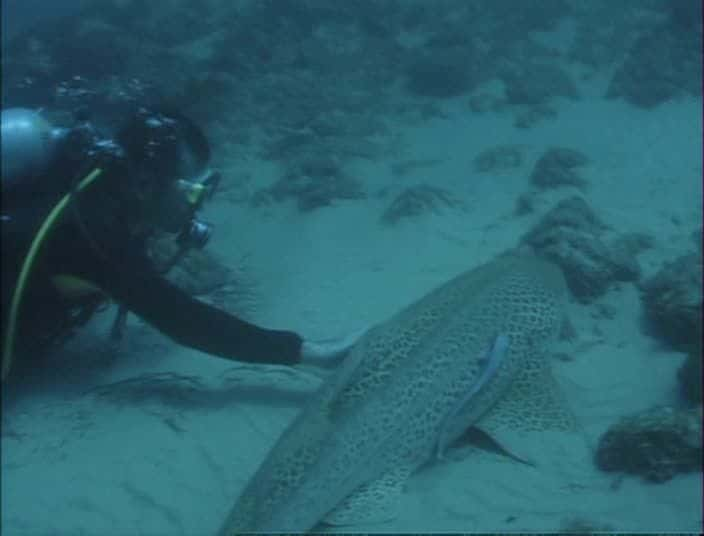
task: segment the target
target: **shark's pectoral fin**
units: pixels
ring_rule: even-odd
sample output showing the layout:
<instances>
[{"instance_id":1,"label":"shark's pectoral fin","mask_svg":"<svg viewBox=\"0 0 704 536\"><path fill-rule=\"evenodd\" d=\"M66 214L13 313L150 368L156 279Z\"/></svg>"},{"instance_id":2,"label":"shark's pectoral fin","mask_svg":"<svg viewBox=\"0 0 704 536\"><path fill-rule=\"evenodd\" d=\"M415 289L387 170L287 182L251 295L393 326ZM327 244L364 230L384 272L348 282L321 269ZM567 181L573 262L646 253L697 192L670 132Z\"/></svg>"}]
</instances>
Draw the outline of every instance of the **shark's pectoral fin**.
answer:
<instances>
[{"instance_id":1,"label":"shark's pectoral fin","mask_svg":"<svg viewBox=\"0 0 704 536\"><path fill-rule=\"evenodd\" d=\"M506 393L474 426L489 436L503 450L511 456L542 469L548 467L567 471L579 467L586 467L590 465L590 457L585 438L563 397L546 361L542 359L531 359L526 361L528 365L517 375Z\"/></svg>"},{"instance_id":2,"label":"shark's pectoral fin","mask_svg":"<svg viewBox=\"0 0 704 536\"><path fill-rule=\"evenodd\" d=\"M388 471L379 478L360 487L345 499L323 519L325 524L334 525L349 525L383 523L392 520L397 516L400 497L406 481L412 472L411 467L398 467Z\"/></svg>"}]
</instances>

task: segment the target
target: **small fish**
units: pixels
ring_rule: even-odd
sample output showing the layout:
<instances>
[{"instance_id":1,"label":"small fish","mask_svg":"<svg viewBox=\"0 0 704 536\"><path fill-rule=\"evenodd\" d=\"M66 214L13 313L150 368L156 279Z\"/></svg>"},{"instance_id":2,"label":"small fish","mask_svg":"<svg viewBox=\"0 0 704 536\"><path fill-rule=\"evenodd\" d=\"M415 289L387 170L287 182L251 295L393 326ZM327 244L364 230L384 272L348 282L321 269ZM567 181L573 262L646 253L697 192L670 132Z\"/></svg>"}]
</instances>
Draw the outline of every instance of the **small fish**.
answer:
<instances>
[{"instance_id":1,"label":"small fish","mask_svg":"<svg viewBox=\"0 0 704 536\"><path fill-rule=\"evenodd\" d=\"M448 435L450 426L453 420L457 415L494 375L501 363L508 349L510 343L508 335L502 334L498 334L495 338L490 346L480 360L484 368L479 377L465 396L459 399L446 418L440 429L437 445L436 456L438 460L443 460L448 441Z\"/></svg>"}]
</instances>

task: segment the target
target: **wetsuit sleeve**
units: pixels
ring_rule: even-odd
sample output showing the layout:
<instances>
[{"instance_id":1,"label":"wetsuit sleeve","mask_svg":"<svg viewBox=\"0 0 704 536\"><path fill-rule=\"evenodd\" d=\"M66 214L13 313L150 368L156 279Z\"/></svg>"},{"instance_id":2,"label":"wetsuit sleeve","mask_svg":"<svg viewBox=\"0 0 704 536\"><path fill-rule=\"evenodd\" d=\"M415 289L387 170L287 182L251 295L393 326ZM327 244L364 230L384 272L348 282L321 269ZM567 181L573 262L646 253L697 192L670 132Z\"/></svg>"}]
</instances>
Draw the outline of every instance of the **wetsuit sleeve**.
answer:
<instances>
[{"instance_id":1,"label":"wetsuit sleeve","mask_svg":"<svg viewBox=\"0 0 704 536\"><path fill-rule=\"evenodd\" d=\"M144 320L180 344L214 355L239 361L290 365L300 362L302 338L294 332L261 328L198 300L174 285L153 270L146 260L138 256L130 262L122 262L119 271L105 264L94 279L107 294Z\"/></svg>"}]
</instances>

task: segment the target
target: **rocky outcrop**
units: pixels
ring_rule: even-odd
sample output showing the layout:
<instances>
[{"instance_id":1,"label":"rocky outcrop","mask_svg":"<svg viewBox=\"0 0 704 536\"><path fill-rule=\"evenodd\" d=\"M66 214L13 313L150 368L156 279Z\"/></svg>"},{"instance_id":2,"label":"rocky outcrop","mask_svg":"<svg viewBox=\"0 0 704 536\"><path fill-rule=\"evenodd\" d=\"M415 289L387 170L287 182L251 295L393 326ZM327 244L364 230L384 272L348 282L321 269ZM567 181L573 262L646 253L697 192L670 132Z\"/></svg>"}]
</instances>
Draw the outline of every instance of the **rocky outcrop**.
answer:
<instances>
[{"instance_id":1,"label":"rocky outcrop","mask_svg":"<svg viewBox=\"0 0 704 536\"><path fill-rule=\"evenodd\" d=\"M588 157L578 150L562 147L556 147L548 150L543 153L536 163L531 173L530 180L533 185L542 190L555 188L563 186L573 186L580 189L584 189L587 184L585 179L578 174L577 169L588 164L589 160Z\"/></svg>"},{"instance_id":2,"label":"rocky outcrop","mask_svg":"<svg viewBox=\"0 0 704 536\"><path fill-rule=\"evenodd\" d=\"M701 342L702 334L702 259L699 253L689 253L666 263L654 276L641 283L641 295L648 327L653 334L674 348L683 351L690 351Z\"/></svg>"},{"instance_id":3,"label":"rocky outcrop","mask_svg":"<svg viewBox=\"0 0 704 536\"><path fill-rule=\"evenodd\" d=\"M668 480L681 473L701 471L702 455L702 412L701 407L688 410L678 410L668 407L660 407L625 418L610 428L600 439L596 455L596 465L604 471L618 471L629 474L639 475L649 481L660 482Z\"/></svg>"},{"instance_id":4,"label":"rocky outcrop","mask_svg":"<svg viewBox=\"0 0 704 536\"><path fill-rule=\"evenodd\" d=\"M462 206L461 202L453 197L445 190L425 184L421 184L416 186L405 189L399 194L395 198L384 212L381 218L382 223L393 225L404 219L419 217L429 212L437 212L443 208L454 208Z\"/></svg>"},{"instance_id":5,"label":"rocky outcrop","mask_svg":"<svg viewBox=\"0 0 704 536\"><path fill-rule=\"evenodd\" d=\"M648 236L637 233L618 235L609 232L610 228L603 223L590 208L584 199L578 196L574 196L562 201L545 215L522 239L522 243L529 246L537 253L553 261L563 269L569 288L578 300L585 303L590 302L604 294L614 283L638 281L641 271L635 255L652 245L652 239Z\"/></svg>"},{"instance_id":6,"label":"rocky outcrop","mask_svg":"<svg viewBox=\"0 0 704 536\"><path fill-rule=\"evenodd\" d=\"M606 94L609 98L622 97L638 107L651 108L673 98L685 95L701 95L701 41L702 37L701 14L701 3L696 1L676 1L668 3L670 17L661 24L642 35L632 46L625 60L613 76Z\"/></svg>"}]
</instances>

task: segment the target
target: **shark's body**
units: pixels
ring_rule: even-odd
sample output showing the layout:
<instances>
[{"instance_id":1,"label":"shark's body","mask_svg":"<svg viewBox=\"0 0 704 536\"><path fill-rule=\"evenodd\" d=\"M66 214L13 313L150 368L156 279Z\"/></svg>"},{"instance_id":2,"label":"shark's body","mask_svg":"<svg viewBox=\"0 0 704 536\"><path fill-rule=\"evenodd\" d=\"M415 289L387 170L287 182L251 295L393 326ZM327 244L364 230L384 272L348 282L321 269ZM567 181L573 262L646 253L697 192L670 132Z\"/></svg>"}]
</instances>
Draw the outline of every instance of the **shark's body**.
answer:
<instances>
[{"instance_id":1,"label":"shark's body","mask_svg":"<svg viewBox=\"0 0 704 536\"><path fill-rule=\"evenodd\" d=\"M401 492L405 479L470 427L481 428L509 451L526 454L513 444L517 433L525 432L528 440L534 431L567 430L573 425L567 413L562 411L547 372L544 348L556 334L562 319L566 285L558 268L532 257L505 255L496 260L462 274L428 294L364 336L334 376L324 384L280 438L231 511L220 532L221 536L248 532L306 532L322 521L338 524L364 523L393 517L394 498Z\"/></svg>"}]
</instances>

